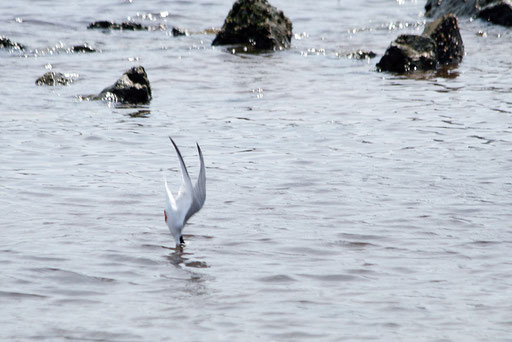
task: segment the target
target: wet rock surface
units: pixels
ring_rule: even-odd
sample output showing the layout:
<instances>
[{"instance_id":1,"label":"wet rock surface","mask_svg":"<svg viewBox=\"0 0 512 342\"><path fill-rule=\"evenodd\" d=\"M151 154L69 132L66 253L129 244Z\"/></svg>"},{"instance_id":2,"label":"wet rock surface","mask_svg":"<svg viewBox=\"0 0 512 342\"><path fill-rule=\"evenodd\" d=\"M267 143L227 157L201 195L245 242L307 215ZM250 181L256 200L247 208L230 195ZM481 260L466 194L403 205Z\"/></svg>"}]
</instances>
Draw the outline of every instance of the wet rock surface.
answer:
<instances>
[{"instance_id":1,"label":"wet rock surface","mask_svg":"<svg viewBox=\"0 0 512 342\"><path fill-rule=\"evenodd\" d=\"M377 69L380 71L388 71L400 73L415 71L424 71L436 69L437 64L437 50L435 42L431 38L423 36L405 34L399 36L396 40L392 42L377 65Z\"/></svg>"},{"instance_id":2,"label":"wet rock surface","mask_svg":"<svg viewBox=\"0 0 512 342\"><path fill-rule=\"evenodd\" d=\"M39 86L42 85L54 86L59 85L67 85L71 83L72 79L61 73L52 71L46 73L35 81L35 84Z\"/></svg>"},{"instance_id":3,"label":"wet rock surface","mask_svg":"<svg viewBox=\"0 0 512 342\"><path fill-rule=\"evenodd\" d=\"M464 45L460 33L457 19L454 15L450 14L442 17L427 24L423 32L423 35L432 38L436 44L437 50L437 64L444 65L456 64L462 61L464 54Z\"/></svg>"},{"instance_id":4,"label":"wet rock surface","mask_svg":"<svg viewBox=\"0 0 512 342\"><path fill-rule=\"evenodd\" d=\"M96 98L114 102L118 102L130 104L144 104L149 102L152 99L150 83L144 68L141 65L130 69L123 74L121 78L116 81L113 85L104 89Z\"/></svg>"},{"instance_id":5,"label":"wet rock surface","mask_svg":"<svg viewBox=\"0 0 512 342\"><path fill-rule=\"evenodd\" d=\"M111 21L97 21L92 23L86 28L91 29L116 30L130 30L134 31L139 30L149 30L150 28L141 24L132 22L129 22L115 23Z\"/></svg>"},{"instance_id":6,"label":"wet rock surface","mask_svg":"<svg viewBox=\"0 0 512 342\"><path fill-rule=\"evenodd\" d=\"M283 13L271 5L265 0L238 0L234 4L225 21L223 26L211 45L224 45L239 44L248 45L258 49L270 50L289 47L292 35L292 23Z\"/></svg>"},{"instance_id":7,"label":"wet rock surface","mask_svg":"<svg viewBox=\"0 0 512 342\"><path fill-rule=\"evenodd\" d=\"M24 49L24 45L21 44L13 41L8 38L4 36L0 36L0 48L10 48L14 49L23 50Z\"/></svg>"}]
</instances>

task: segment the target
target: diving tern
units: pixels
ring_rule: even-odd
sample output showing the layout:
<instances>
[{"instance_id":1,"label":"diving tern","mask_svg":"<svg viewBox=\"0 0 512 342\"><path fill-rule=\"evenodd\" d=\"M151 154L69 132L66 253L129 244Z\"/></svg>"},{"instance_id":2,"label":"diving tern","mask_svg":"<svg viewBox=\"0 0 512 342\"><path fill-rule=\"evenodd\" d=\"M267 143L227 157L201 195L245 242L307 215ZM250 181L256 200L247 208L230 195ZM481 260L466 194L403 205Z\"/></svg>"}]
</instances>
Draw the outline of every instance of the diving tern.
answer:
<instances>
[{"instance_id":1,"label":"diving tern","mask_svg":"<svg viewBox=\"0 0 512 342\"><path fill-rule=\"evenodd\" d=\"M171 137L169 137L176 151L180 163L182 178L182 182L176 199L169 189L165 175L164 179L166 191L166 207L164 211L164 215L165 221L178 247L183 245L184 241L182 233L184 226L189 219L202 208L206 197L206 182L204 161L200 146L196 143L200 161L200 169L198 178L194 187L179 149Z\"/></svg>"}]
</instances>

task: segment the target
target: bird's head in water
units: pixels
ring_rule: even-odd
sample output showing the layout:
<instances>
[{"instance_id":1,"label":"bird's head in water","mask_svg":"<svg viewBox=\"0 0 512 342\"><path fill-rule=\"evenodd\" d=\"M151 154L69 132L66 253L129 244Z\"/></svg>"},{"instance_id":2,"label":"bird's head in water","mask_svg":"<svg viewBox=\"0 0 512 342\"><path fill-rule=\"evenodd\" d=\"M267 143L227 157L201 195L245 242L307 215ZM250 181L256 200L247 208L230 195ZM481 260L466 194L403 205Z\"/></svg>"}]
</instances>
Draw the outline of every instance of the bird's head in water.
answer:
<instances>
[{"instance_id":1,"label":"bird's head in water","mask_svg":"<svg viewBox=\"0 0 512 342\"><path fill-rule=\"evenodd\" d=\"M185 243L183 236L181 233L182 229L178 229L177 225L175 223L172 219L172 216L170 219L167 213L167 210L164 210L164 219L166 223L169 227L172 234L176 242L176 246L182 247L186 244Z\"/></svg>"},{"instance_id":2,"label":"bird's head in water","mask_svg":"<svg viewBox=\"0 0 512 342\"><path fill-rule=\"evenodd\" d=\"M185 242L183 236L184 235L178 235L180 236L175 236L176 248L181 248L185 247Z\"/></svg>"}]
</instances>

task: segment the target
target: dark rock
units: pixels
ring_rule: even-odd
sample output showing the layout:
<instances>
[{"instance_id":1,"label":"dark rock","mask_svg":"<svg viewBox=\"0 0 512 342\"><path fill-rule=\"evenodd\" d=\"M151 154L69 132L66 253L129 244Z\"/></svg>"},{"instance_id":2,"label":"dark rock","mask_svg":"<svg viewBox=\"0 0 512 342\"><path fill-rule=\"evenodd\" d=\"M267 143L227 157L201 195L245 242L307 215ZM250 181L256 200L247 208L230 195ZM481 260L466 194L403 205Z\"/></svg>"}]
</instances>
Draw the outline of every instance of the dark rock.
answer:
<instances>
[{"instance_id":1,"label":"dark rock","mask_svg":"<svg viewBox=\"0 0 512 342\"><path fill-rule=\"evenodd\" d=\"M346 56L350 59L354 59L358 60L369 59L376 57L376 53L369 51L358 50L350 53Z\"/></svg>"},{"instance_id":2,"label":"dark rock","mask_svg":"<svg viewBox=\"0 0 512 342\"><path fill-rule=\"evenodd\" d=\"M482 19L486 20L495 24L506 26L512 26L512 4L507 1L499 1L492 3L485 6L481 9L477 16Z\"/></svg>"},{"instance_id":3,"label":"dark rock","mask_svg":"<svg viewBox=\"0 0 512 342\"><path fill-rule=\"evenodd\" d=\"M173 27L171 32L174 37L180 36L184 36L188 35L187 31L183 29L175 27Z\"/></svg>"},{"instance_id":4,"label":"dark rock","mask_svg":"<svg viewBox=\"0 0 512 342\"><path fill-rule=\"evenodd\" d=\"M423 36L411 35L404 34L399 36L396 40L392 42L377 65L377 69L380 71L388 71L401 73L415 71L423 71L436 69L437 63L436 43L431 38Z\"/></svg>"},{"instance_id":5,"label":"dark rock","mask_svg":"<svg viewBox=\"0 0 512 342\"><path fill-rule=\"evenodd\" d=\"M426 24L422 35L432 38L436 44L437 48L437 60L439 64L444 65L456 64L462 61L464 54L464 47L458 24L457 18L452 13Z\"/></svg>"},{"instance_id":6,"label":"dark rock","mask_svg":"<svg viewBox=\"0 0 512 342\"><path fill-rule=\"evenodd\" d=\"M77 45L72 47L72 51L74 52L81 53L89 53L96 52L96 49L93 48L87 44L82 44L84 45Z\"/></svg>"},{"instance_id":7,"label":"dark rock","mask_svg":"<svg viewBox=\"0 0 512 342\"><path fill-rule=\"evenodd\" d=\"M52 71L46 73L35 81L36 86L37 85L46 85L50 86L63 85L67 85L71 83L72 79L68 77L61 73L57 73Z\"/></svg>"},{"instance_id":8,"label":"dark rock","mask_svg":"<svg viewBox=\"0 0 512 342\"><path fill-rule=\"evenodd\" d=\"M434 17L436 18L450 13L460 17L464 16L469 17L477 17L499 25L508 26L512 26L512 3L508 0L427 0L425 7L426 14L427 17Z\"/></svg>"},{"instance_id":9,"label":"dark rock","mask_svg":"<svg viewBox=\"0 0 512 342\"><path fill-rule=\"evenodd\" d=\"M477 14L478 10L478 6L477 2L483 0L427 0L425 7L426 14L427 17L439 17L451 13L457 16L473 16Z\"/></svg>"},{"instance_id":10,"label":"dark rock","mask_svg":"<svg viewBox=\"0 0 512 342\"><path fill-rule=\"evenodd\" d=\"M237 0L228 15L221 30L213 41L211 45L224 45L239 44L248 45L258 49L269 50L279 48L286 48L290 46L292 31L292 23L283 13L269 4L267 0Z\"/></svg>"},{"instance_id":11,"label":"dark rock","mask_svg":"<svg viewBox=\"0 0 512 342\"><path fill-rule=\"evenodd\" d=\"M6 37L2 36L0 36L0 48L10 48L14 49L23 50L24 48L25 47L21 44L12 41Z\"/></svg>"},{"instance_id":12,"label":"dark rock","mask_svg":"<svg viewBox=\"0 0 512 342\"><path fill-rule=\"evenodd\" d=\"M134 67L124 73L121 78L116 81L113 85L104 89L98 96L98 98L114 102L119 102L133 104L144 104L149 102L152 99L150 83L146 73L142 66Z\"/></svg>"},{"instance_id":13,"label":"dark rock","mask_svg":"<svg viewBox=\"0 0 512 342\"><path fill-rule=\"evenodd\" d=\"M149 30L150 28L146 26L142 25L138 23L130 22L115 23L110 21L97 21L92 23L86 28L90 29L119 30Z\"/></svg>"}]
</instances>

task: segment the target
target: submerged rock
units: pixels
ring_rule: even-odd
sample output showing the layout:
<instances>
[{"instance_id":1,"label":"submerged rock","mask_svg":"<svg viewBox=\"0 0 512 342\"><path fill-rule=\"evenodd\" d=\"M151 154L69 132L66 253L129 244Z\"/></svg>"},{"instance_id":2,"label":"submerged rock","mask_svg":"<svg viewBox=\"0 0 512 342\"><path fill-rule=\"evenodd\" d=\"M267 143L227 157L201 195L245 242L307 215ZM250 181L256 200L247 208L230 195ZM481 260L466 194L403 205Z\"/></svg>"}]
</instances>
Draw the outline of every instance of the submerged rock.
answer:
<instances>
[{"instance_id":1,"label":"submerged rock","mask_svg":"<svg viewBox=\"0 0 512 342\"><path fill-rule=\"evenodd\" d=\"M10 48L14 49L23 50L24 49L24 45L21 44L10 40L10 39L4 36L0 36L0 48Z\"/></svg>"},{"instance_id":2,"label":"submerged rock","mask_svg":"<svg viewBox=\"0 0 512 342\"><path fill-rule=\"evenodd\" d=\"M436 69L437 64L437 49L434 40L429 37L407 34L399 36L396 40L392 42L377 65L377 69L380 71L388 71L401 73L415 71L424 71Z\"/></svg>"},{"instance_id":3,"label":"submerged rock","mask_svg":"<svg viewBox=\"0 0 512 342\"><path fill-rule=\"evenodd\" d=\"M506 26L512 26L512 4L508 1L497 1L482 7L477 16L482 19L486 20L495 24Z\"/></svg>"},{"instance_id":4,"label":"submerged rock","mask_svg":"<svg viewBox=\"0 0 512 342\"><path fill-rule=\"evenodd\" d=\"M188 35L187 31L186 30L181 28L173 27L171 31L172 35L175 37L180 36L184 36Z\"/></svg>"},{"instance_id":5,"label":"submerged rock","mask_svg":"<svg viewBox=\"0 0 512 342\"><path fill-rule=\"evenodd\" d=\"M93 48L87 44L82 44L84 45L77 45L72 47L72 51L74 52L81 53L89 53L96 52L96 49Z\"/></svg>"},{"instance_id":6,"label":"submerged rock","mask_svg":"<svg viewBox=\"0 0 512 342\"><path fill-rule=\"evenodd\" d=\"M111 21L97 21L92 23L86 28L90 29L119 30L148 30L151 29L147 26L142 25L138 23L130 22L115 23Z\"/></svg>"},{"instance_id":7,"label":"submerged rock","mask_svg":"<svg viewBox=\"0 0 512 342\"><path fill-rule=\"evenodd\" d=\"M464 54L464 47L458 24L457 18L453 14L449 14L427 24L426 25L422 35L432 38L436 44L437 50L437 62L442 65L456 64L462 61Z\"/></svg>"},{"instance_id":8,"label":"submerged rock","mask_svg":"<svg viewBox=\"0 0 512 342\"><path fill-rule=\"evenodd\" d=\"M71 83L72 79L61 73L57 73L52 71L46 73L35 81L35 84L39 86L42 85L54 86L59 85L67 85Z\"/></svg>"},{"instance_id":9,"label":"submerged rock","mask_svg":"<svg viewBox=\"0 0 512 342\"><path fill-rule=\"evenodd\" d=\"M292 34L292 22L285 16L283 12L270 5L267 0L237 0L234 4L225 21L223 26L211 45L224 45L239 44L248 45L258 49L263 49L268 50L282 48L286 48L290 46Z\"/></svg>"},{"instance_id":10,"label":"submerged rock","mask_svg":"<svg viewBox=\"0 0 512 342\"><path fill-rule=\"evenodd\" d=\"M376 53L372 52L374 51L368 51L358 50L347 54L347 57L350 59L362 60L365 59L371 59L375 57L376 57Z\"/></svg>"},{"instance_id":11,"label":"submerged rock","mask_svg":"<svg viewBox=\"0 0 512 342\"><path fill-rule=\"evenodd\" d=\"M133 104L144 104L149 102L152 99L150 83L146 73L142 66L136 66L138 67L133 67L124 73L121 78L116 81L112 86L108 87L101 91L97 98L114 102L119 102Z\"/></svg>"}]
</instances>

